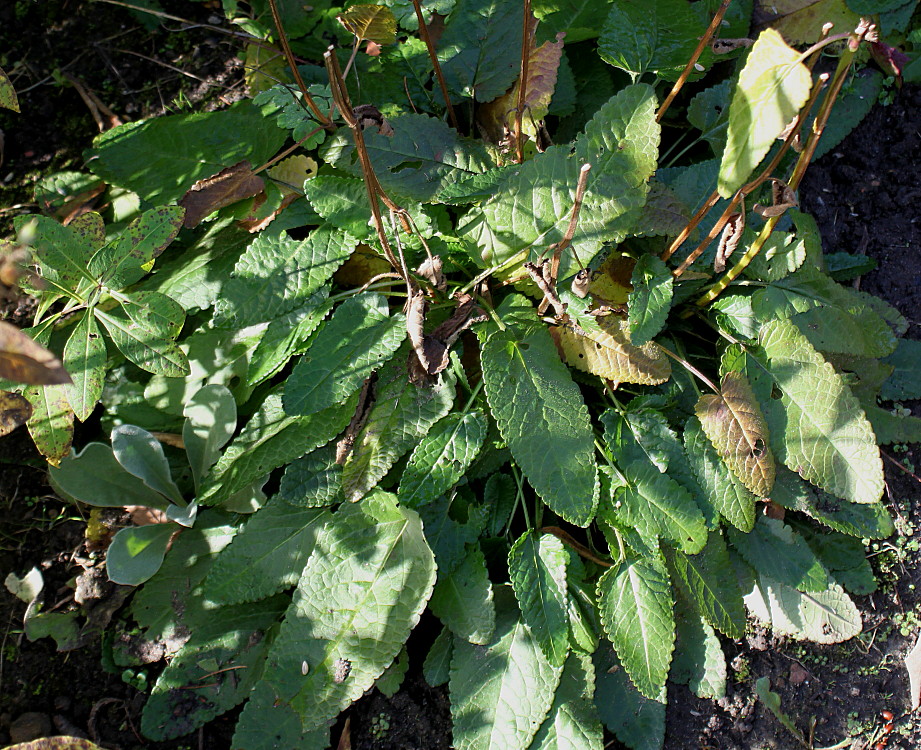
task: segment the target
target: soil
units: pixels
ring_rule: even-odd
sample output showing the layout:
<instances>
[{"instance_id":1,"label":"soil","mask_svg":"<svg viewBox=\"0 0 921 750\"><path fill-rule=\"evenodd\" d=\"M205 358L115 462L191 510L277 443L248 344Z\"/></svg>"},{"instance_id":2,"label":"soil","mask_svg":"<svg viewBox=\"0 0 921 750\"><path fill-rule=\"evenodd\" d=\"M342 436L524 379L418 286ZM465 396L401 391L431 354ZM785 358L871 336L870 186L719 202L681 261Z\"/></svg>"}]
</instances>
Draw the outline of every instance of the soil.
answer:
<instances>
[{"instance_id":1,"label":"soil","mask_svg":"<svg viewBox=\"0 0 921 750\"><path fill-rule=\"evenodd\" d=\"M83 151L98 131L93 115L75 88L61 74L70 75L125 121L189 107L211 108L242 95L242 74L237 39L199 24L222 25L218 4L160 0L163 10L194 22L166 21L148 28L125 9L79 0L0 2L0 62L20 92L21 115L0 112L5 145L0 175L0 236L7 234L15 205L31 209L31 184L38 176L81 167ZM891 749L921 746L921 726L909 712L908 682L902 661L921 627L919 555L913 534L921 525L921 481L913 473L921 452L915 448L886 454L887 498L900 534L871 548L871 559L881 585L875 594L855 599L863 615L864 633L846 644L822 647L777 638L755 627L742 641L723 641L730 667L726 698L716 703L694 697L687 688L669 686L667 750L793 748L800 744L755 697L754 680L767 676L793 726L818 748L851 740L851 750L873 748L884 739ZM826 251L864 252L880 265L861 279L859 288L885 298L910 320L910 337L921 338L917 312L921 295L919 228L914 208L921 192L921 175L915 167L921 150L921 87L905 87L889 106L878 106L847 139L810 169L800 194L803 205L819 222ZM137 730L145 693L136 688L140 674L102 668L100 641L60 654L50 638L29 642L21 632L25 605L0 586L0 745L20 728L89 737L105 747L222 750L229 748L236 712L217 719L189 737L163 744L143 740ZM69 582L81 572L83 520L50 492L41 461L23 428L0 440L0 577L39 566L46 582L46 606L71 607ZM413 666L399 692L388 698L375 689L348 712L350 745L354 750L439 750L450 747L450 714L445 690L430 688ZM424 653L434 633L424 619L410 643L413 652ZM0 318L24 323L30 312L28 307L0 306ZM344 719L332 729L333 745L347 732ZM893 712L893 731L886 735L884 711ZM606 736L606 748L621 745Z\"/></svg>"}]
</instances>

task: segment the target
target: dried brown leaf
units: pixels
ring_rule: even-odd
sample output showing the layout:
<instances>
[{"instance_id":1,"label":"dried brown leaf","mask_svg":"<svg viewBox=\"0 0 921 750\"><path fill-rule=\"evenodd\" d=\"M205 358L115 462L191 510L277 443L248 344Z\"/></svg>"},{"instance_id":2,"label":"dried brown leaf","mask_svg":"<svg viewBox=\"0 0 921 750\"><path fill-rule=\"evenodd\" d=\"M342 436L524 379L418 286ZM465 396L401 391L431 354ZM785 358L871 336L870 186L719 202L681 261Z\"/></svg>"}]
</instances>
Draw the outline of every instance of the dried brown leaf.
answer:
<instances>
[{"instance_id":1,"label":"dried brown leaf","mask_svg":"<svg viewBox=\"0 0 921 750\"><path fill-rule=\"evenodd\" d=\"M249 161L242 161L232 166L226 168L215 175L198 181L190 188L179 202L186 210L183 226L191 228L199 225L204 218L214 211L258 194L264 190L264 181L254 174Z\"/></svg>"},{"instance_id":2,"label":"dried brown leaf","mask_svg":"<svg viewBox=\"0 0 921 750\"><path fill-rule=\"evenodd\" d=\"M707 436L729 468L748 489L758 497L768 497L773 486L775 475L775 462L769 446L769 435L766 421L750 385L743 374L729 371L722 379L720 395L710 394L701 396L695 408L695 412Z\"/></svg>"},{"instance_id":3,"label":"dried brown leaf","mask_svg":"<svg viewBox=\"0 0 921 750\"><path fill-rule=\"evenodd\" d=\"M740 38L730 39L715 39L711 40L710 45L712 52L717 55L724 55L744 47L749 47L753 45L753 40L748 38Z\"/></svg>"},{"instance_id":4,"label":"dried brown leaf","mask_svg":"<svg viewBox=\"0 0 921 750\"><path fill-rule=\"evenodd\" d=\"M7 435L18 427L26 423L32 414L32 407L28 400L19 394L0 390L0 437Z\"/></svg>"},{"instance_id":5,"label":"dried brown leaf","mask_svg":"<svg viewBox=\"0 0 921 750\"><path fill-rule=\"evenodd\" d=\"M772 178L772 205L767 207L756 204L753 207L753 211L765 218L769 218L782 215L787 209L795 207L799 205L795 192L783 181L776 178Z\"/></svg>"},{"instance_id":6,"label":"dried brown leaf","mask_svg":"<svg viewBox=\"0 0 921 750\"><path fill-rule=\"evenodd\" d=\"M714 262L714 272L719 273L724 271L729 257L733 254L742 238L745 225L745 220L744 211L733 213L730 217L722 232L716 255Z\"/></svg>"},{"instance_id":7,"label":"dried brown leaf","mask_svg":"<svg viewBox=\"0 0 921 750\"><path fill-rule=\"evenodd\" d=\"M47 349L34 341L13 325L0 321L0 377L14 382L38 385L70 384L72 380L60 361Z\"/></svg>"}]
</instances>

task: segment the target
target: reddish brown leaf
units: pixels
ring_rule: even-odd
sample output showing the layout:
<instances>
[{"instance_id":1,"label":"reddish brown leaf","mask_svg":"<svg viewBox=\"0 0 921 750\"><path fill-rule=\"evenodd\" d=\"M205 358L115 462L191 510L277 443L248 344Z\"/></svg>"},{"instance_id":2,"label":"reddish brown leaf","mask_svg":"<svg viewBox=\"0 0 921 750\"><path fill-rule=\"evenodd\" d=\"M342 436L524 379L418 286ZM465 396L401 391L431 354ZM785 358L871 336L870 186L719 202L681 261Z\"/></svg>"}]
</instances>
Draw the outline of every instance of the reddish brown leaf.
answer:
<instances>
[{"instance_id":1,"label":"reddish brown leaf","mask_svg":"<svg viewBox=\"0 0 921 750\"><path fill-rule=\"evenodd\" d=\"M7 435L18 427L26 423L32 413L32 407L28 400L19 394L4 391L0 391L0 437Z\"/></svg>"},{"instance_id":2,"label":"reddish brown leaf","mask_svg":"<svg viewBox=\"0 0 921 750\"><path fill-rule=\"evenodd\" d=\"M781 180L776 178L772 178L772 205L767 207L756 204L753 207L753 211L766 218L776 217L782 215L787 209L798 206L798 200L794 192L786 183Z\"/></svg>"},{"instance_id":3,"label":"reddish brown leaf","mask_svg":"<svg viewBox=\"0 0 921 750\"><path fill-rule=\"evenodd\" d=\"M264 183L262 179L254 174L249 161L242 161L194 184L178 203L186 209L183 226L190 228L197 226L204 218L214 211L244 199L252 197L263 191Z\"/></svg>"},{"instance_id":4,"label":"reddish brown leaf","mask_svg":"<svg viewBox=\"0 0 921 750\"><path fill-rule=\"evenodd\" d=\"M14 382L41 385L70 384L72 380L60 361L49 351L34 341L14 326L0 321L0 376Z\"/></svg>"}]
</instances>

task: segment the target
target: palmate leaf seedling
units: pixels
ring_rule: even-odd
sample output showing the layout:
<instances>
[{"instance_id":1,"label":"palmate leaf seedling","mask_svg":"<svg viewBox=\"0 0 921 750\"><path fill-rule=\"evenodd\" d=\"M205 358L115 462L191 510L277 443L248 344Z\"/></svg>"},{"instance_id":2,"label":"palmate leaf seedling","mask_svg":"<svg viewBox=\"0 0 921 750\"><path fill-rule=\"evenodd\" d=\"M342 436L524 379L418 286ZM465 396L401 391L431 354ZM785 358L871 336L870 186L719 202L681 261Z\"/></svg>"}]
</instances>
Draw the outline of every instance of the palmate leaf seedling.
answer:
<instances>
[{"instance_id":1,"label":"palmate leaf seedling","mask_svg":"<svg viewBox=\"0 0 921 750\"><path fill-rule=\"evenodd\" d=\"M119 360L101 397L109 420L138 426L61 463L66 476L75 477L87 451L104 456L157 509L182 513L148 432L176 432L185 400L204 382L226 383L246 422L236 434L222 418L220 439L185 437L195 485L196 524L182 530L132 602L129 615L148 639L164 641L172 654L145 707L141 731L154 740L178 737L242 703L232 746L327 748L333 721L373 685L391 692L413 668L449 692L455 748L602 748L605 728L633 748L663 744L668 680L689 684L698 696L722 697L728 671L718 636L741 638L749 616L786 636L832 644L860 632L860 615L850 597L874 586L859 540L893 533L882 497L879 441L921 435L917 421L889 415L876 398L915 392L905 375L918 361L904 318L882 301L840 285L857 261L823 256L815 223L795 208L795 193L868 25L796 52L771 28L730 52L742 69L730 75L709 42L720 28L743 40L750 31L744 3L622 0L571 10L534 5L537 29L525 4L479 0L334 9L311 24L288 5L269 0L254 11L271 13L284 50L313 47L324 63L292 70L297 91L283 83L223 112L166 117L99 137L89 167L156 206L229 173L251 178L242 161L263 165L300 146L319 166L287 204L268 169L261 194L212 209L141 288L172 297L197 323L172 339L187 355L192 375L145 374ZM443 628L424 658L405 643L426 609ZM846 43L833 78L812 75L814 55L835 40ZM378 20L395 18L397 31L369 56L356 44ZM700 133L699 145L669 160L661 153L689 133ZM272 497L241 509L236 493L265 485ZM166 141L208 158L158 160ZM126 441L150 459L141 467L121 447ZM433 9L443 17L443 34L434 35Z\"/></svg>"}]
</instances>

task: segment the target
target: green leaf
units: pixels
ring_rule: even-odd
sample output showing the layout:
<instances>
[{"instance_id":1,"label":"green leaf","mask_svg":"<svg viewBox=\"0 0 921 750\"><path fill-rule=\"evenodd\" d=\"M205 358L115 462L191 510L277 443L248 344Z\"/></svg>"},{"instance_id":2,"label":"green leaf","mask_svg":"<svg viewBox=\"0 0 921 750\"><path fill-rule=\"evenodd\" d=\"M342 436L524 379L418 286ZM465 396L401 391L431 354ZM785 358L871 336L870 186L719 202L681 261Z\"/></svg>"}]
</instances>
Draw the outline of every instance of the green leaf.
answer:
<instances>
[{"instance_id":1,"label":"green leaf","mask_svg":"<svg viewBox=\"0 0 921 750\"><path fill-rule=\"evenodd\" d=\"M484 488L483 495L484 502L489 509L489 519L487 523L487 534L494 537L502 534L509 522L510 516L514 509L518 498L518 489L513 478L507 474L497 472L489 477Z\"/></svg>"},{"instance_id":2,"label":"green leaf","mask_svg":"<svg viewBox=\"0 0 921 750\"><path fill-rule=\"evenodd\" d=\"M485 645L492 639L495 627L495 611L492 585L489 579L485 558L478 544L468 546L466 554L460 564L448 571L442 571L428 604L431 610L453 634L471 643Z\"/></svg>"},{"instance_id":3,"label":"green leaf","mask_svg":"<svg viewBox=\"0 0 921 750\"><path fill-rule=\"evenodd\" d=\"M776 635L823 644L840 643L860 633L863 628L860 613L852 601L838 584L832 583L821 592L805 593L760 573L756 578L753 589L745 598L746 605L754 617L765 624L769 624Z\"/></svg>"},{"instance_id":4,"label":"green leaf","mask_svg":"<svg viewBox=\"0 0 921 750\"><path fill-rule=\"evenodd\" d=\"M671 667L670 680L684 684L688 684L694 694L701 698L719 699L725 696L727 671L726 660L719 641L711 625L681 599L678 599L676 610L676 645L674 659ZM738 595L739 603L741 608L741 594Z\"/></svg>"},{"instance_id":5,"label":"green leaf","mask_svg":"<svg viewBox=\"0 0 921 750\"><path fill-rule=\"evenodd\" d=\"M276 391L268 396L260 408L230 445L209 473L199 493L199 503L214 505L224 502L236 492L277 468L327 443L347 425L356 407L356 396L308 417L290 417L283 411L281 393Z\"/></svg>"},{"instance_id":6,"label":"green leaf","mask_svg":"<svg viewBox=\"0 0 921 750\"><path fill-rule=\"evenodd\" d=\"M841 584L850 593L858 595L869 595L877 589L877 585L872 568L866 556L866 551L862 540L836 533L822 533L797 525L806 541L836 582Z\"/></svg>"},{"instance_id":7,"label":"green leaf","mask_svg":"<svg viewBox=\"0 0 921 750\"><path fill-rule=\"evenodd\" d=\"M63 386L69 403L76 416L81 422L86 420L94 409L102 393L106 359L106 345L92 313L86 312L76 324L64 348L63 359L64 367L72 377L73 383Z\"/></svg>"},{"instance_id":8,"label":"green leaf","mask_svg":"<svg viewBox=\"0 0 921 750\"><path fill-rule=\"evenodd\" d=\"M451 699L454 747L458 750L475 750L494 747L506 750L526 750L550 710L563 669L547 662L531 631L521 619L510 586L496 588L496 629L492 640L484 648L455 637L449 686Z\"/></svg>"},{"instance_id":9,"label":"green leaf","mask_svg":"<svg viewBox=\"0 0 921 750\"><path fill-rule=\"evenodd\" d=\"M453 636L449 628L443 627L428 651L423 664L423 674L426 681L432 688L447 684L450 677L450 670L453 653Z\"/></svg>"},{"instance_id":10,"label":"green leaf","mask_svg":"<svg viewBox=\"0 0 921 750\"><path fill-rule=\"evenodd\" d=\"M599 39L598 54L607 62L630 73L635 80L645 72L652 72L667 80L676 80L689 60L706 28L685 0L617 0L612 5ZM701 60L706 65L713 57L708 54Z\"/></svg>"},{"instance_id":11,"label":"green leaf","mask_svg":"<svg viewBox=\"0 0 921 750\"><path fill-rule=\"evenodd\" d=\"M665 699L650 700L639 693L629 679L614 650L608 646L599 648L593 658L596 676L595 701L601 720L610 731L614 732L619 740L635 750L662 750L665 734Z\"/></svg>"},{"instance_id":12,"label":"green leaf","mask_svg":"<svg viewBox=\"0 0 921 750\"><path fill-rule=\"evenodd\" d=\"M390 469L398 459L413 447L427 433L431 426L448 413L454 399L454 376L445 371L434 386L418 386L410 382L406 370L406 360L402 353L409 350L405 345L380 373L376 384L374 401L364 426L358 434L351 453L343 466L342 483L346 500L355 501L367 494Z\"/></svg>"},{"instance_id":13,"label":"green leaf","mask_svg":"<svg viewBox=\"0 0 921 750\"><path fill-rule=\"evenodd\" d=\"M823 565L799 534L778 519L760 516L751 533L744 535L733 529L726 529L730 542L745 561L761 574L800 590L808 592L821 592L827 589L829 582L827 573Z\"/></svg>"},{"instance_id":14,"label":"green leaf","mask_svg":"<svg viewBox=\"0 0 921 750\"><path fill-rule=\"evenodd\" d=\"M196 487L200 486L202 479L220 456L220 450L231 438L236 429L237 415L236 403L230 391L222 384L204 385L182 409L186 420L183 426L183 441Z\"/></svg>"},{"instance_id":15,"label":"green leaf","mask_svg":"<svg viewBox=\"0 0 921 750\"><path fill-rule=\"evenodd\" d=\"M552 510L571 523L586 527L595 514L598 495L598 484L592 430L582 396L566 368L559 360L553 343L544 326L535 322L525 326L511 325L504 330L493 332L482 347L481 357L486 394L494 417L514 459L538 494Z\"/></svg>"},{"instance_id":16,"label":"green leaf","mask_svg":"<svg viewBox=\"0 0 921 750\"><path fill-rule=\"evenodd\" d=\"M896 414L889 410L872 405L866 407L866 413L875 433L877 441L881 445L900 443L921 443L921 419L908 415Z\"/></svg>"},{"instance_id":17,"label":"green leaf","mask_svg":"<svg viewBox=\"0 0 921 750\"><path fill-rule=\"evenodd\" d=\"M629 295L628 306L628 318L631 343L635 346L641 346L650 340L662 330L671 307L674 277L668 266L655 255L648 253L641 256L635 265L631 279L632 290Z\"/></svg>"},{"instance_id":18,"label":"green leaf","mask_svg":"<svg viewBox=\"0 0 921 750\"><path fill-rule=\"evenodd\" d=\"M191 373L188 358L175 341L162 337L159 331L145 326L146 321L142 317L132 318L119 311L107 313L98 308L94 308L93 312L102 323L111 337L114 344L127 359L146 371L172 378L183 378Z\"/></svg>"},{"instance_id":19,"label":"green leaf","mask_svg":"<svg viewBox=\"0 0 921 750\"><path fill-rule=\"evenodd\" d=\"M575 144L575 153L570 157L570 147L552 147L526 162L505 181L495 196L484 204L480 210L471 211L461 228L461 232L477 239L486 263L504 262L524 248L533 248L532 261L550 244L561 241L568 226L580 170L586 162L593 166L586 179L586 189L579 221L572 243L573 251L584 265L597 253L604 241L619 242L634 229L646 200L649 179L656 168L660 129L655 120L656 97L652 87L642 84L623 88L597 112ZM578 265L567 252L561 266L561 279L576 272Z\"/></svg>"},{"instance_id":20,"label":"green leaf","mask_svg":"<svg viewBox=\"0 0 921 750\"><path fill-rule=\"evenodd\" d=\"M480 143L460 137L457 132L439 119L421 114L406 114L388 120L395 133L390 137L371 130L365 131L364 137L369 156L376 175L384 189L397 195L421 202L431 201L443 187L469 174L482 172L494 166ZM360 175L361 169L351 136L341 130L326 143L322 152L324 159L335 167Z\"/></svg>"},{"instance_id":21,"label":"green leaf","mask_svg":"<svg viewBox=\"0 0 921 750\"><path fill-rule=\"evenodd\" d=\"M603 732L594 701L595 672L590 656L572 652L567 659L548 715L535 736L530 750L603 750Z\"/></svg>"},{"instance_id":22,"label":"green leaf","mask_svg":"<svg viewBox=\"0 0 921 750\"><path fill-rule=\"evenodd\" d=\"M356 391L363 381L390 358L405 338L405 317L401 312L390 317L386 298L376 293L365 293L348 299L339 306L328 323L321 328L307 353L299 360L287 381L284 403L286 413L294 415L310 415L336 404Z\"/></svg>"},{"instance_id":23,"label":"green leaf","mask_svg":"<svg viewBox=\"0 0 921 750\"><path fill-rule=\"evenodd\" d=\"M651 699L657 699L663 691L671 662L675 639L675 626L672 610L673 597L667 573L663 565L651 558L625 561L605 572L598 582L598 604L603 626L633 683L642 694Z\"/></svg>"},{"instance_id":24,"label":"green leaf","mask_svg":"<svg viewBox=\"0 0 921 750\"><path fill-rule=\"evenodd\" d=\"M34 238L32 242L33 255L38 262L40 276L46 279L51 288L43 293L53 298L62 293L72 296L69 292L75 292L82 281L90 278L87 272L86 265L94 250L93 245L83 236L69 227L64 226L50 217L25 215L14 219L14 227L20 234L29 226L34 232Z\"/></svg>"},{"instance_id":25,"label":"green leaf","mask_svg":"<svg viewBox=\"0 0 921 750\"><path fill-rule=\"evenodd\" d=\"M305 732L324 726L367 690L397 656L425 606L436 580L434 556L426 543L418 516L412 510L398 508L393 495L377 492L360 504L344 505L318 534L313 552L301 576L291 605L269 654L263 679L272 687L277 700L288 703L297 711Z\"/></svg>"},{"instance_id":26,"label":"green leaf","mask_svg":"<svg viewBox=\"0 0 921 750\"><path fill-rule=\"evenodd\" d=\"M546 34L548 38L553 38L558 32L565 32L567 44L598 37L607 15L607 6L590 0L536 0L532 5L533 13L540 22L538 34Z\"/></svg>"},{"instance_id":27,"label":"green leaf","mask_svg":"<svg viewBox=\"0 0 921 750\"><path fill-rule=\"evenodd\" d=\"M30 386L23 389L22 394L32 406L32 413L27 423L29 432L36 447L52 466L57 466L70 451L73 438L74 413L69 404L66 391L63 385Z\"/></svg>"},{"instance_id":28,"label":"green leaf","mask_svg":"<svg viewBox=\"0 0 921 750\"><path fill-rule=\"evenodd\" d=\"M673 579L708 623L731 638L741 638L745 629L745 613L742 601L742 594L732 567L727 547L719 530L710 533L707 544L701 552L695 555L687 555L678 550L664 549L665 557Z\"/></svg>"},{"instance_id":29,"label":"green leaf","mask_svg":"<svg viewBox=\"0 0 921 750\"><path fill-rule=\"evenodd\" d=\"M162 206L145 212L133 221L113 240L99 249L89 261L88 269L102 284L111 289L120 290L138 281L149 272L151 262L174 240L182 226L185 210L178 206Z\"/></svg>"},{"instance_id":30,"label":"green leaf","mask_svg":"<svg viewBox=\"0 0 921 750\"><path fill-rule=\"evenodd\" d=\"M128 472L116 459L112 449L103 443L88 443L81 453L72 454L63 460L58 467L49 468L49 477L55 489L76 500L98 507L120 507L135 505L165 510L168 503L165 497L153 490L136 476Z\"/></svg>"},{"instance_id":31,"label":"green leaf","mask_svg":"<svg viewBox=\"0 0 921 750\"><path fill-rule=\"evenodd\" d=\"M521 617L531 630L547 660L554 666L563 666L569 651L569 625L567 579L568 554L560 540L551 534L540 535L529 531L522 535L511 548L508 557L509 576L521 613Z\"/></svg>"},{"instance_id":32,"label":"green leaf","mask_svg":"<svg viewBox=\"0 0 921 750\"><path fill-rule=\"evenodd\" d=\"M121 529L113 538L107 550L106 559L106 571L109 579L118 584L135 586L143 583L152 577L161 566L170 538L180 527L172 523L159 523L139 527L133 526Z\"/></svg>"},{"instance_id":33,"label":"green leaf","mask_svg":"<svg viewBox=\"0 0 921 750\"><path fill-rule=\"evenodd\" d=\"M220 553L211 568L203 585L208 600L219 605L232 605L264 599L294 585L300 577L302 570L314 548L316 536L332 518L328 511L294 507L277 495L254 514L246 525L234 538L231 544Z\"/></svg>"},{"instance_id":34,"label":"green leaf","mask_svg":"<svg viewBox=\"0 0 921 750\"><path fill-rule=\"evenodd\" d=\"M300 507L322 507L332 505L342 500L341 465L336 462L336 446L332 444L312 452L288 465L282 478L279 491L282 497L292 505Z\"/></svg>"},{"instance_id":35,"label":"green leaf","mask_svg":"<svg viewBox=\"0 0 921 750\"><path fill-rule=\"evenodd\" d=\"M451 514L452 505L459 500L456 494L454 497L444 496L433 503L420 508L419 512L423 522L427 541L434 553L439 571L442 575L446 575L456 568L466 556L465 546L477 541L482 527L476 523L476 518L468 518L466 522L457 521Z\"/></svg>"},{"instance_id":36,"label":"green leaf","mask_svg":"<svg viewBox=\"0 0 921 750\"><path fill-rule=\"evenodd\" d=\"M158 742L186 735L245 700L259 677L261 664L265 657L270 642L265 633L280 617L287 602L287 597L277 597L259 604L223 608L214 613L214 617L198 625L191 638L172 659L158 678L143 709L141 727L144 735Z\"/></svg>"},{"instance_id":37,"label":"green leaf","mask_svg":"<svg viewBox=\"0 0 921 750\"><path fill-rule=\"evenodd\" d=\"M921 384L917 375L921 367L921 342L910 339L900 339L898 343L896 350L883 360L894 367L893 372L884 383L880 392L880 397L886 400L896 401L921 398Z\"/></svg>"},{"instance_id":38,"label":"green leaf","mask_svg":"<svg viewBox=\"0 0 921 750\"><path fill-rule=\"evenodd\" d=\"M182 495L172 479L169 464L164 454L161 444L149 432L133 425L120 425L111 432L112 451L117 461L126 471L138 478L149 488L180 505L185 505Z\"/></svg>"},{"instance_id":39,"label":"green leaf","mask_svg":"<svg viewBox=\"0 0 921 750\"><path fill-rule=\"evenodd\" d=\"M480 202L492 196L503 182L517 169L517 165L512 164L507 166L494 168L485 172L465 175L456 181L445 186L434 198L437 202L453 205L463 205Z\"/></svg>"},{"instance_id":40,"label":"green leaf","mask_svg":"<svg viewBox=\"0 0 921 750\"><path fill-rule=\"evenodd\" d=\"M304 195L319 215L336 227L357 238L365 238L372 234L371 213L366 187L363 180L330 175L318 175L304 182Z\"/></svg>"},{"instance_id":41,"label":"green leaf","mask_svg":"<svg viewBox=\"0 0 921 750\"><path fill-rule=\"evenodd\" d=\"M232 741L232 747L250 750L277 750L281 748L296 748L300 750L328 750L330 745L330 732L327 726L309 730L304 729L299 715L290 704L275 697L275 692L267 682L259 681L251 692L249 700L241 714L236 726Z\"/></svg>"},{"instance_id":42,"label":"green leaf","mask_svg":"<svg viewBox=\"0 0 921 750\"><path fill-rule=\"evenodd\" d=\"M7 74L0 68L0 106L11 110L18 113L20 109L15 89Z\"/></svg>"},{"instance_id":43,"label":"green leaf","mask_svg":"<svg viewBox=\"0 0 921 750\"><path fill-rule=\"evenodd\" d=\"M769 28L761 33L752 48L740 75L730 106L727 140L720 167L718 191L722 197L729 198L741 187L766 154L778 136L791 121L805 103L812 87L812 77L799 52L789 47L778 32Z\"/></svg>"},{"instance_id":44,"label":"green leaf","mask_svg":"<svg viewBox=\"0 0 921 750\"><path fill-rule=\"evenodd\" d=\"M445 20L445 30L438 44L438 58L452 99L458 96L474 99L481 103L489 102L505 93L518 78L521 49L522 7L517 4L491 0L459 0Z\"/></svg>"},{"instance_id":45,"label":"green leaf","mask_svg":"<svg viewBox=\"0 0 921 750\"><path fill-rule=\"evenodd\" d=\"M466 414L458 412L447 415L435 424L414 450L403 472L398 493L401 503L410 507L418 507L432 501L450 489L462 476L479 451L486 434L487 420L480 411L475 410Z\"/></svg>"},{"instance_id":46,"label":"green leaf","mask_svg":"<svg viewBox=\"0 0 921 750\"><path fill-rule=\"evenodd\" d=\"M830 492L853 502L875 503L881 496L883 488L882 464L873 431L857 401L840 378L812 347L802 334L789 321L770 321L762 327L760 342L766 362L766 370L780 396L762 404L771 433L771 445L779 459L807 480Z\"/></svg>"},{"instance_id":47,"label":"green leaf","mask_svg":"<svg viewBox=\"0 0 921 750\"><path fill-rule=\"evenodd\" d=\"M707 141L716 156L720 156L725 146L729 112L729 100L731 81L728 79L702 90L693 97L688 104L687 115L688 122L702 132L700 137Z\"/></svg>"},{"instance_id":48,"label":"green leaf","mask_svg":"<svg viewBox=\"0 0 921 750\"><path fill-rule=\"evenodd\" d=\"M278 318L304 305L316 292L320 290L355 249L358 241L349 235L324 226L313 230L307 239L301 241L291 240L284 231L277 235L262 232L247 248L237 262L231 277L223 286L221 295L216 304L216 318L219 325L241 327Z\"/></svg>"},{"instance_id":49,"label":"green leaf","mask_svg":"<svg viewBox=\"0 0 921 750\"><path fill-rule=\"evenodd\" d=\"M217 174L224 168L247 159L251 164L263 164L284 144L287 133L265 119L257 107L245 100L224 111L162 116L113 128L95 139L94 148L85 153L91 170L107 182L130 189L150 204L165 204L177 201L197 180Z\"/></svg>"}]
</instances>

